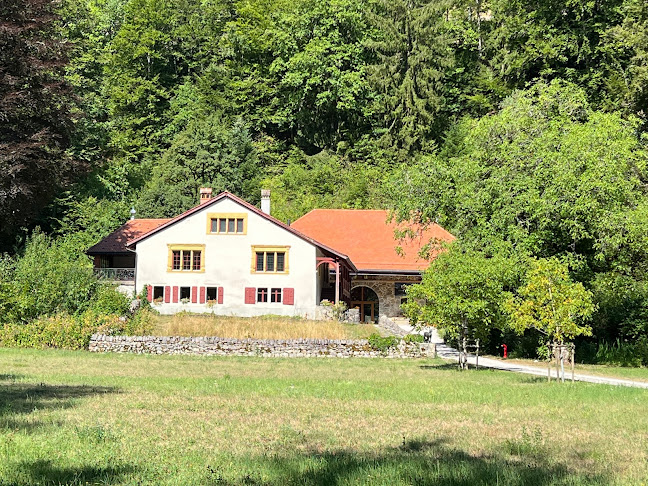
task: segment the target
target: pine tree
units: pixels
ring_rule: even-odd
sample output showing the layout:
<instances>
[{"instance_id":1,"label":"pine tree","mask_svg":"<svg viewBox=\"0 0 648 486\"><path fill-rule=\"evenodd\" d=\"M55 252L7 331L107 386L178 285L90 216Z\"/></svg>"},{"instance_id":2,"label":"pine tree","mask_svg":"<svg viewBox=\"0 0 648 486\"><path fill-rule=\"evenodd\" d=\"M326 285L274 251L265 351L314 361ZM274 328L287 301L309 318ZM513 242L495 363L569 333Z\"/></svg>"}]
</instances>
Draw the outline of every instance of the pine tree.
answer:
<instances>
[{"instance_id":1,"label":"pine tree","mask_svg":"<svg viewBox=\"0 0 648 486\"><path fill-rule=\"evenodd\" d=\"M376 109L382 119L382 132L387 142L408 154L429 147L435 126L440 123L439 113L444 104L444 82L454 61L450 43L448 16L448 6L439 1L413 0L378 0L370 18L379 35L370 45L377 54L377 61L371 68L371 78L380 94Z\"/></svg>"}]
</instances>

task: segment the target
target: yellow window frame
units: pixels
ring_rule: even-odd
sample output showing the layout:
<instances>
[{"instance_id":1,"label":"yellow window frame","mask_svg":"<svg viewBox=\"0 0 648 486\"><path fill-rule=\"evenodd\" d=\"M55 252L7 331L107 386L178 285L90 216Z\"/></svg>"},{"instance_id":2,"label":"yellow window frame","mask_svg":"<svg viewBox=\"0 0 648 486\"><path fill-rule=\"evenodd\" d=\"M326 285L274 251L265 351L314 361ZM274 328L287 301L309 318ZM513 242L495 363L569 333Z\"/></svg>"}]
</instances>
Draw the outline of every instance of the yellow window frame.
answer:
<instances>
[{"instance_id":1,"label":"yellow window frame","mask_svg":"<svg viewBox=\"0 0 648 486\"><path fill-rule=\"evenodd\" d=\"M207 220L206 233L210 235L214 235L218 234L223 235L247 235L247 227L248 213L207 213ZM231 232L227 231L227 227L225 232L219 232L219 225L217 222L217 231L213 232L212 230L212 220L217 220L224 219L228 220L232 218L235 222L235 231ZM237 232L236 230L236 219L243 219L243 232ZM225 226L228 226L227 222Z\"/></svg>"},{"instance_id":2,"label":"yellow window frame","mask_svg":"<svg viewBox=\"0 0 648 486\"><path fill-rule=\"evenodd\" d=\"M251 250L251 273L256 274L289 274L289 252L290 246L280 246L258 245L252 245ZM271 271L266 270L267 263L267 259L265 255L268 253L275 253L275 270ZM257 271L256 266L256 255L259 251L264 253L264 271ZM284 271L276 271L276 253L284 253Z\"/></svg>"},{"instance_id":3,"label":"yellow window frame","mask_svg":"<svg viewBox=\"0 0 648 486\"><path fill-rule=\"evenodd\" d=\"M168 244L168 255L167 272L180 273L184 273L188 272L195 273L205 273L205 244L193 244L189 245L185 244ZM195 251L201 251L201 270L196 270L193 269L194 258L193 253ZM180 261L181 269L177 270L173 269L173 251L181 251ZM191 252L190 269L186 270L182 268L183 262L183 253L188 251Z\"/></svg>"}]
</instances>

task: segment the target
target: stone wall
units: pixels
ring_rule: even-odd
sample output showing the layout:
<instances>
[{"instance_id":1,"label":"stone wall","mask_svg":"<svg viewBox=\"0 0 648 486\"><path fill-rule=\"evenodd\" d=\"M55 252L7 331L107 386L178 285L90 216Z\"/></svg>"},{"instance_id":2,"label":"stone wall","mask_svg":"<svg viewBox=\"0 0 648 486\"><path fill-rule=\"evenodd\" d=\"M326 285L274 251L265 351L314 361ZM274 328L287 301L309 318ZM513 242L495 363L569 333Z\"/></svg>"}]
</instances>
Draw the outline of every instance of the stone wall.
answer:
<instances>
[{"instance_id":1,"label":"stone wall","mask_svg":"<svg viewBox=\"0 0 648 486\"><path fill-rule=\"evenodd\" d=\"M406 344L402 342L395 348L383 353L371 349L367 340L337 340L315 339L281 340L234 339L214 337L167 337L145 336L111 336L96 334L91 337L89 348L90 352L109 352L147 354L185 354L215 356L228 356L299 357L331 357L346 358L351 357L426 358L436 357L435 346L425 343L414 343Z\"/></svg>"}]
</instances>

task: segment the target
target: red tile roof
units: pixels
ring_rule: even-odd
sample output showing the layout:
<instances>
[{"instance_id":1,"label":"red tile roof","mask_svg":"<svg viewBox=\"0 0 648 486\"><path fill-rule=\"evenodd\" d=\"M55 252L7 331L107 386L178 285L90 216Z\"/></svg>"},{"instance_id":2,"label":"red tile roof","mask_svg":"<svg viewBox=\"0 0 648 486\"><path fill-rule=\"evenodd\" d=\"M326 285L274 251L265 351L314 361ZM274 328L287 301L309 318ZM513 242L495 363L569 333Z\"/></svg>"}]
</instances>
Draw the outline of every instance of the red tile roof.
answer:
<instances>
[{"instance_id":1,"label":"red tile roof","mask_svg":"<svg viewBox=\"0 0 648 486\"><path fill-rule=\"evenodd\" d=\"M104 254L120 254L124 253L128 254L132 253L126 246L127 242L147 233L156 228L168 222L170 219L134 219L127 222L115 231L107 236L98 243L90 248L86 253L89 255Z\"/></svg>"},{"instance_id":2,"label":"red tile roof","mask_svg":"<svg viewBox=\"0 0 648 486\"><path fill-rule=\"evenodd\" d=\"M431 225L413 239L398 241L393 234L397 227L401 229L406 227L388 221L388 212L384 210L315 209L290 225L297 230L349 256L360 272L373 270L410 272L424 270L430 262L418 256L418 252L425 244L434 239L446 242L454 240L454 236L437 224ZM400 245L404 254L399 254L395 249Z\"/></svg>"}]
</instances>

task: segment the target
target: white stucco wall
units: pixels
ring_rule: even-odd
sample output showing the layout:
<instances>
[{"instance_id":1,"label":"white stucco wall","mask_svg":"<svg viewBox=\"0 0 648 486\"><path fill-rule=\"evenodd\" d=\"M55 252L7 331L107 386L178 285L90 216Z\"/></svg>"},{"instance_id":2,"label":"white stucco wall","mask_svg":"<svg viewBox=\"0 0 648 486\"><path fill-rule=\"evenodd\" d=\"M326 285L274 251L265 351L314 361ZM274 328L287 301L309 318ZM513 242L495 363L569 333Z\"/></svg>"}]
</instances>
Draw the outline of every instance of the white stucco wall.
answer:
<instances>
[{"instance_id":1,"label":"white stucco wall","mask_svg":"<svg viewBox=\"0 0 648 486\"><path fill-rule=\"evenodd\" d=\"M223 287L223 304L212 305L200 304L165 303L154 306L164 315L185 310L191 312L212 312L219 315L231 315L248 316L270 314L311 316L315 314L317 300L316 247L228 198L224 198L198 211L190 216L142 241L137 244L136 285L138 294L146 285L189 287L199 286ZM265 274L251 273L252 245L288 246L288 273ZM193 272L167 271L169 244L186 245L205 244L202 262L205 271L201 273ZM229 234L223 235L207 234L208 213L247 213L247 235ZM294 306L281 303L265 303L245 304L245 287L266 288L294 288Z\"/></svg>"}]
</instances>

